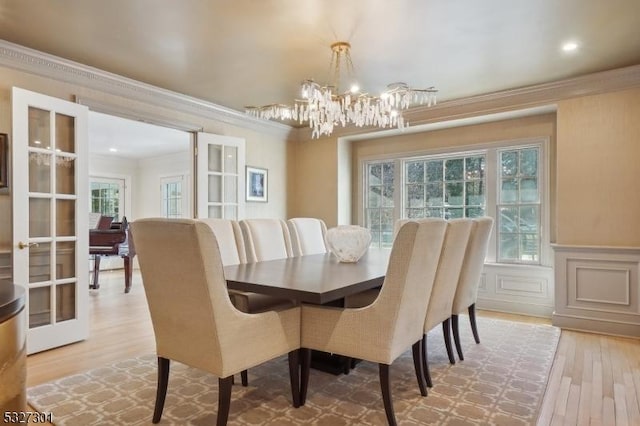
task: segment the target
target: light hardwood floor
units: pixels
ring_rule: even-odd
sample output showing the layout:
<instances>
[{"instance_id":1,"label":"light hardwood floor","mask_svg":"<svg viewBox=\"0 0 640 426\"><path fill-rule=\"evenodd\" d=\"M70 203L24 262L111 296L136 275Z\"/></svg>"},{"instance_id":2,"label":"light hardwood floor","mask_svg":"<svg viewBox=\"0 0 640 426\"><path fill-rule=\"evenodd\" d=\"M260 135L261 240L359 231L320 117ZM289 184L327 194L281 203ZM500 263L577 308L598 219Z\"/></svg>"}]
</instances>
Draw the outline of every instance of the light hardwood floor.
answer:
<instances>
[{"instance_id":1,"label":"light hardwood floor","mask_svg":"<svg viewBox=\"0 0 640 426\"><path fill-rule=\"evenodd\" d=\"M561 336L541 409L538 425L627 425L631 426L640 425L640 340L629 339L563 330ZM154 352L155 347L152 327L139 274L135 272L131 292L125 295L122 271L100 273L101 289L90 291L90 314L91 320L90 337L85 341L29 356L27 362L28 369L27 386L32 386L84 371L116 361ZM478 311L478 315L541 324L551 324L545 319L483 311Z\"/></svg>"}]
</instances>

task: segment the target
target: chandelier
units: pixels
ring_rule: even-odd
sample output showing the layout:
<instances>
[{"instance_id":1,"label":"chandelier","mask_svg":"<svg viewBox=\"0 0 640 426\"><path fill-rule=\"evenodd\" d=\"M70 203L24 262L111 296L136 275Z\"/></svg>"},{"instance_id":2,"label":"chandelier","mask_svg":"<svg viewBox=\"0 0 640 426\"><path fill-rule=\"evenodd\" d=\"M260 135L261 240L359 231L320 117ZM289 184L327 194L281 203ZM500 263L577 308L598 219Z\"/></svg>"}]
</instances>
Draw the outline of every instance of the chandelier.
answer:
<instances>
[{"instance_id":1,"label":"chandelier","mask_svg":"<svg viewBox=\"0 0 640 426\"><path fill-rule=\"evenodd\" d=\"M355 81L350 51L351 45L347 42L336 42L331 45L330 80L328 84L323 86L310 79L301 82L301 99L295 99L293 105L273 104L258 107L252 106L245 107L245 112L252 116L264 119L293 120L302 124L307 122L312 131L312 138L318 138L322 135L330 135L337 124L343 127L351 124L358 127L371 126L382 128L396 127L401 130L408 127L408 122L404 120L402 112L414 105L435 105L437 90L433 87L422 89L411 88L405 83L390 83L384 92L377 96L362 92ZM344 92L340 86L343 69L351 86Z\"/></svg>"}]
</instances>

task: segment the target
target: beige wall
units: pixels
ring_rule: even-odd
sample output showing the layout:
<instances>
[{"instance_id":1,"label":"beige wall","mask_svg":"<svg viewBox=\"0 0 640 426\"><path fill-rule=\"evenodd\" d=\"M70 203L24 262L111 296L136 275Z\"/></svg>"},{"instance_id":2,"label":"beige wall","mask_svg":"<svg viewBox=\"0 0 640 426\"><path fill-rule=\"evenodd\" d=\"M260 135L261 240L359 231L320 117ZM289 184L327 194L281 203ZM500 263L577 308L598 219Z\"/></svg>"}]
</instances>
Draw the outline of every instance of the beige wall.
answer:
<instances>
[{"instance_id":1,"label":"beige wall","mask_svg":"<svg viewBox=\"0 0 640 426\"><path fill-rule=\"evenodd\" d=\"M558 193L557 216L558 224L557 243L568 245L593 245L623 247L640 247L640 88L594 96L590 96L561 101L558 106L558 116L557 187Z\"/></svg>"},{"instance_id":2,"label":"beige wall","mask_svg":"<svg viewBox=\"0 0 640 426\"><path fill-rule=\"evenodd\" d=\"M167 122L187 123L206 132L244 138L246 142L246 164L269 169L269 203L246 203L246 217L268 217L287 218L287 158L291 143L288 136L251 130L209 118L189 114L162 107L158 105L128 99L103 92L19 71L0 66L0 133L11 134L11 87L14 86L71 101L76 97L87 98L99 103L124 108L128 111L140 111L144 117L154 116ZM0 249L11 247L11 195L0 194Z\"/></svg>"}]
</instances>

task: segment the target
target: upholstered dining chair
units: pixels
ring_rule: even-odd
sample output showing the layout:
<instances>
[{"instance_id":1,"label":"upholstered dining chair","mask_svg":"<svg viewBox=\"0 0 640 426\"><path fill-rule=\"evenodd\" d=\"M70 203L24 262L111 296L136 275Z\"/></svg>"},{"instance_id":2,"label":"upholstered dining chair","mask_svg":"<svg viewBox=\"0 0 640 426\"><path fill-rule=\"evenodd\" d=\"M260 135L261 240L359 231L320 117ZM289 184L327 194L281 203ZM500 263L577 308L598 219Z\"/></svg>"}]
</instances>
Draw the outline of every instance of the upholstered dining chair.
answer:
<instances>
[{"instance_id":1,"label":"upholstered dining chair","mask_svg":"<svg viewBox=\"0 0 640 426\"><path fill-rule=\"evenodd\" d=\"M246 253L242 233L239 225L237 221L228 219L208 218L198 219L207 224L212 230L217 240L220 251L222 262L224 266L242 264L246 263ZM236 308L243 312L250 313L258 313L270 310L277 310L289 308L295 305L291 300L273 297L256 293L227 289L232 302ZM241 371L241 381L243 386L248 386L248 379L247 370Z\"/></svg>"},{"instance_id":2,"label":"upholstered dining chair","mask_svg":"<svg viewBox=\"0 0 640 426\"><path fill-rule=\"evenodd\" d=\"M248 219L240 220L239 223L244 239L248 263L293 257L290 234L285 221L280 219L260 218Z\"/></svg>"},{"instance_id":3,"label":"upholstered dining chair","mask_svg":"<svg viewBox=\"0 0 640 426\"><path fill-rule=\"evenodd\" d=\"M476 320L475 309L475 305L477 298L479 284L493 226L493 218L489 217L483 217L472 220L474 223L472 229L454 299L452 309L451 323L455 345L460 360L464 360L463 354L460 342L459 331L458 315L466 310L468 313L475 342L480 343Z\"/></svg>"},{"instance_id":4,"label":"upholstered dining chair","mask_svg":"<svg viewBox=\"0 0 640 426\"><path fill-rule=\"evenodd\" d=\"M428 365L427 348L427 333L437 325L442 324L445 345L448 357L451 364L455 363L451 342L451 332L450 319L453 302L473 223L472 219L453 219L448 221L448 225L434 283L429 301L424 324L424 335L422 341L422 353L423 371L428 386L432 388L432 382Z\"/></svg>"},{"instance_id":5,"label":"upholstered dining chair","mask_svg":"<svg viewBox=\"0 0 640 426\"><path fill-rule=\"evenodd\" d=\"M291 238L293 254L296 256L325 253L328 252L325 239L327 229L324 221L317 218L289 218L287 222Z\"/></svg>"},{"instance_id":6,"label":"upholstered dining chair","mask_svg":"<svg viewBox=\"0 0 640 426\"><path fill-rule=\"evenodd\" d=\"M228 419L233 375L284 354L288 354L293 406L299 406L299 378L300 308L296 307L280 311L269 311L258 314L247 314L235 309L228 296L220 250L213 232L207 224L191 219L168 219L151 218L136 220L132 225L132 233L136 246L142 278L155 336L158 361L158 381L153 423L158 423L161 419L168 385L170 361L174 360L217 376L219 384L217 426L225 425Z\"/></svg>"},{"instance_id":7,"label":"upholstered dining chair","mask_svg":"<svg viewBox=\"0 0 640 426\"><path fill-rule=\"evenodd\" d=\"M363 308L354 309L307 305L302 305L301 332L301 405L306 399L309 378L310 348L378 363L383 402L387 419L390 425L396 424L390 389L389 365L408 348L412 345L417 379L422 394L426 395L420 360L420 342L424 332L423 326L429 297L434 279L447 226L446 220L434 219L427 222L409 222L400 229L392 247L387 272L378 298L371 304Z\"/></svg>"}]
</instances>

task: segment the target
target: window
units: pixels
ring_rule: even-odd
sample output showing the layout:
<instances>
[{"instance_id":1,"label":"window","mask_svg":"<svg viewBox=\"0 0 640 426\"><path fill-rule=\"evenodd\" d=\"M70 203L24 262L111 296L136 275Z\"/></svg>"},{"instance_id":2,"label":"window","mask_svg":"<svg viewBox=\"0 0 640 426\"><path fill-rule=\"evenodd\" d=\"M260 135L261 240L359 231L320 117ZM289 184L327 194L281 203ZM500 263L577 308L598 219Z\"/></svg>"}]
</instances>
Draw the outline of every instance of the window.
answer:
<instances>
[{"instance_id":1,"label":"window","mask_svg":"<svg viewBox=\"0 0 640 426\"><path fill-rule=\"evenodd\" d=\"M371 163L367 164L366 170L367 182L365 206L366 227L370 229L372 234L372 243L381 247L391 247L393 239L393 228L395 220L394 214L395 166L393 161L385 162Z\"/></svg>"},{"instance_id":2,"label":"window","mask_svg":"<svg viewBox=\"0 0 640 426\"><path fill-rule=\"evenodd\" d=\"M183 174L178 176L174 176L161 178L161 188L162 192L161 196L162 210L162 216L168 218L178 218L185 217L186 194L184 194L184 185L183 187L184 178Z\"/></svg>"},{"instance_id":3,"label":"window","mask_svg":"<svg viewBox=\"0 0 640 426\"><path fill-rule=\"evenodd\" d=\"M535 147L527 148L500 150L499 155L500 174L497 227L498 231L498 260L508 262L540 263L540 224L541 200L539 182L539 148Z\"/></svg>"},{"instance_id":4,"label":"window","mask_svg":"<svg viewBox=\"0 0 640 426\"><path fill-rule=\"evenodd\" d=\"M391 247L395 220L403 218L440 217L447 219L469 217L492 216L495 220L495 244L489 249L488 258L503 263L543 264L543 247L548 244L548 236L544 236L541 231L544 222L543 155L544 142L533 144L529 140L521 143L493 144L484 149L470 151L387 159L364 162L364 200L363 216L365 224L372 232L372 244L382 247Z\"/></svg>"},{"instance_id":5,"label":"window","mask_svg":"<svg viewBox=\"0 0 640 426\"><path fill-rule=\"evenodd\" d=\"M90 200L92 213L99 213L104 216L112 216L114 221L121 221L121 215L124 211L124 179L118 179L91 177L90 182Z\"/></svg>"}]
</instances>

